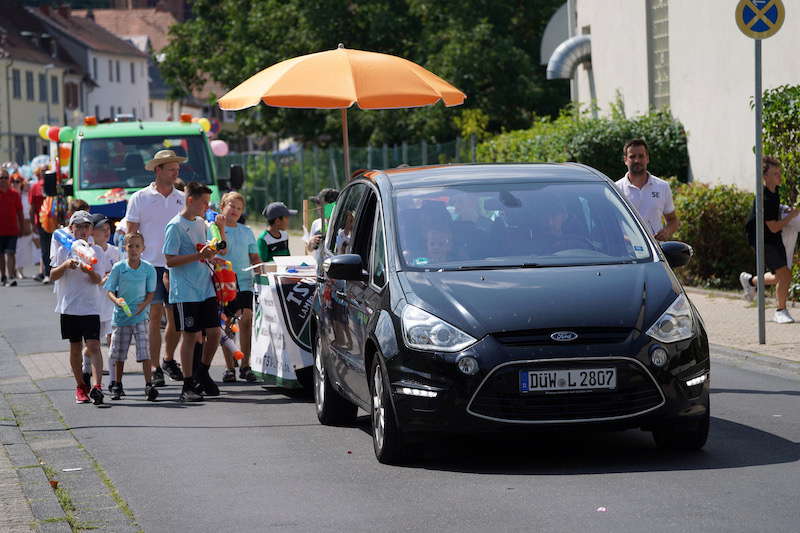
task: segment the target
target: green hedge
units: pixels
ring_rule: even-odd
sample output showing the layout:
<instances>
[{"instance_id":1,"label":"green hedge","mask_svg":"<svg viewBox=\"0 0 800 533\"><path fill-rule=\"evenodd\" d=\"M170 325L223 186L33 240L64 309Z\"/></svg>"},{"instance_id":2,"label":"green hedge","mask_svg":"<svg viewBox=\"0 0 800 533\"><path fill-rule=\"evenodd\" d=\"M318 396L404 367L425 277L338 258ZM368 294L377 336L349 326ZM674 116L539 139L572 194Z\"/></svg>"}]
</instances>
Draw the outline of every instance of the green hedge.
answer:
<instances>
[{"instance_id":1,"label":"green hedge","mask_svg":"<svg viewBox=\"0 0 800 533\"><path fill-rule=\"evenodd\" d=\"M660 111L628 119L619 115L594 119L566 110L555 121L548 118L538 119L530 129L501 134L479 145L477 152L478 160L484 162L557 162L574 161L586 164L601 171L613 179L621 177L626 171L622 158L622 148L625 142L633 138L644 138L650 149L650 161L649 170L655 175L666 177L676 177L682 181L687 181L689 163L686 134L682 125L666 111Z\"/></svg>"},{"instance_id":2,"label":"green hedge","mask_svg":"<svg viewBox=\"0 0 800 533\"><path fill-rule=\"evenodd\" d=\"M738 277L741 271L754 271L755 255L746 240L744 226L752 205L754 195L730 185L711 186L703 183L683 184L671 179L675 208L682 225L672 238L691 244L695 252L693 259L684 267L675 270L686 284L711 288L734 289L739 287Z\"/></svg>"}]
</instances>

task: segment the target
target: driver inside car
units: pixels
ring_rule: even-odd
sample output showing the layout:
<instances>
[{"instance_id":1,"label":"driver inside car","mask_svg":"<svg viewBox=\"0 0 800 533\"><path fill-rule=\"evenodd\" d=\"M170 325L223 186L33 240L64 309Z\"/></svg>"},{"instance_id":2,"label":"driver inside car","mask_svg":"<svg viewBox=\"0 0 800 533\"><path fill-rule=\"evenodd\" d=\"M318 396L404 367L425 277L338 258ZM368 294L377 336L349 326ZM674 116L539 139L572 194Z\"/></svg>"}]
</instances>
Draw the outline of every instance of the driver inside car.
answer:
<instances>
[{"instance_id":1,"label":"driver inside car","mask_svg":"<svg viewBox=\"0 0 800 533\"><path fill-rule=\"evenodd\" d=\"M116 184L119 180L117 173L110 167L108 151L96 149L87 153L84 160L81 179L82 183L87 185L108 184Z\"/></svg>"}]
</instances>

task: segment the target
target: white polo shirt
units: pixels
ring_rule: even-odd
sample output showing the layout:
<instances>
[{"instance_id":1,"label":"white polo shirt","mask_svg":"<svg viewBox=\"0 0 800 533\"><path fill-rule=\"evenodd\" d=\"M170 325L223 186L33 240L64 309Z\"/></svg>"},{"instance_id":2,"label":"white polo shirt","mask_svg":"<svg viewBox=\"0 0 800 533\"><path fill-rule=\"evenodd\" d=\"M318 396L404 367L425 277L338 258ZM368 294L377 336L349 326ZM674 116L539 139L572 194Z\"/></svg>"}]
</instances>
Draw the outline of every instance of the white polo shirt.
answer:
<instances>
[{"instance_id":1,"label":"white polo shirt","mask_svg":"<svg viewBox=\"0 0 800 533\"><path fill-rule=\"evenodd\" d=\"M161 195L155 187L155 182L134 193L129 200L125 217L127 221L139 224L139 232L143 235L145 242L145 249L141 257L156 267L166 267L166 260L162 251L166 227L170 220L183 210L185 203L184 193L174 188L168 196Z\"/></svg>"},{"instance_id":2,"label":"white polo shirt","mask_svg":"<svg viewBox=\"0 0 800 533\"><path fill-rule=\"evenodd\" d=\"M648 173L648 179L641 189L630 183L627 172L624 177L614 183L631 204L635 206L642 218L648 223L653 234L661 230L664 226L662 219L664 215L675 212L670 186L666 181Z\"/></svg>"}]
</instances>

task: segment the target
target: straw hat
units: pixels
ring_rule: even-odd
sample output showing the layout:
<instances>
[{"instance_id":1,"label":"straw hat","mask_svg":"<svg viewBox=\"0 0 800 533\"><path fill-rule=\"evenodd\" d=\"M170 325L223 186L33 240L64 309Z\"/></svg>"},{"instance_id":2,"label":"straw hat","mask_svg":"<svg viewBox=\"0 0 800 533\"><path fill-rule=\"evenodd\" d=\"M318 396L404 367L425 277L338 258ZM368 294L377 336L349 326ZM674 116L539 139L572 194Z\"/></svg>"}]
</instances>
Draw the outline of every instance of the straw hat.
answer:
<instances>
[{"instance_id":1,"label":"straw hat","mask_svg":"<svg viewBox=\"0 0 800 533\"><path fill-rule=\"evenodd\" d=\"M155 167L173 162L182 163L186 161L187 157L177 156L173 150L161 150L156 153L153 158L145 164L145 169L149 171L154 171Z\"/></svg>"}]
</instances>

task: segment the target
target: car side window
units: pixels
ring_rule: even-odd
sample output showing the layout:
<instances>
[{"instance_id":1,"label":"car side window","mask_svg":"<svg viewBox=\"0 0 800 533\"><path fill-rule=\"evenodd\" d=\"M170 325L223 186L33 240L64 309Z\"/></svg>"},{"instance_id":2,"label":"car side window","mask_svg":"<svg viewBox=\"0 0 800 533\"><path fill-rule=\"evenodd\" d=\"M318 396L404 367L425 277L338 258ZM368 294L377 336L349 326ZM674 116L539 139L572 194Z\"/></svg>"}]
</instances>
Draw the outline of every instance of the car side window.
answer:
<instances>
[{"instance_id":1,"label":"car side window","mask_svg":"<svg viewBox=\"0 0 800 533\"><path fill-rule=\"evenodd\" d=\"M339 200L340 204L336 219L329 235L328 249L335 255L352 253L352 239L358 207L367 188L366 184L360 183L343 192L344 198Z\"/></svg>"},{"instance_id":2,"label":"car side window","mask_svg":"<svg viewBox=\"0 0 800 533\"><path fill-rule=\"evenodd\" d=\"M375 221L374 237L373 241L371 274L372 282L377 287L382 288L386 283L386 268L385 241L382 221L382 217L379 212Z\"/></svg>"}]
</instances>

